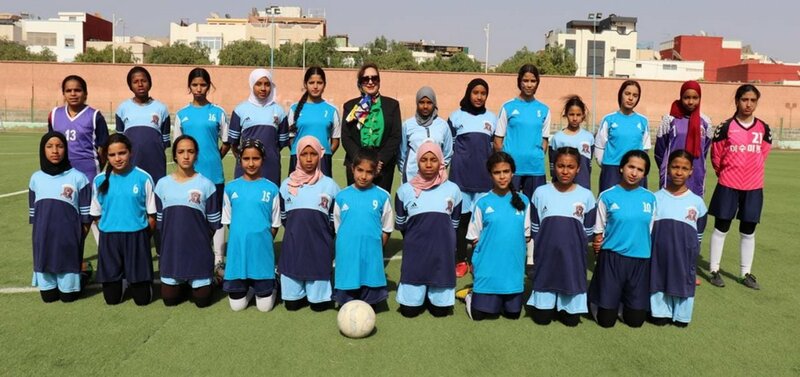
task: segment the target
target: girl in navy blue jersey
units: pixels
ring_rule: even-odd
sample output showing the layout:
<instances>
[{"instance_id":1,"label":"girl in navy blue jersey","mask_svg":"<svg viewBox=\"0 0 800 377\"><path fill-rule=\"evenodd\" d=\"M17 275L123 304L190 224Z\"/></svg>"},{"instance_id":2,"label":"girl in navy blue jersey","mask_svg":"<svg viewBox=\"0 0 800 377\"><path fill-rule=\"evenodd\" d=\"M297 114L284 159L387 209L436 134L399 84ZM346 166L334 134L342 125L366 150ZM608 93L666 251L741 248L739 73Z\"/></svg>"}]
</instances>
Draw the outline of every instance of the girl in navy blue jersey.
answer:
<instances>
[{"instance_id":1,"label":"girl in navy blue jersey","mask_svg":"<svg viewBox=\"0 0 800 377\"><path fill-rule=\"evenodd\" d=\"M556 317L567 326L577 326L580 314L587 313L586 248L588 237L592 235L595 221L595 200L591 191L575 183L575 178L579 173L581 155L577 149L570 147L562 147L556 153L554 168L556 181L538 188L534 193L532 200L532 229L536 251L534 258L536 269L533 279L533 291L527 304L531 307L533 320L538 324L548 324Z\"/></svg>"},{"instance_id":2,"label":"girl in navy blue jersey","mask_svg":"<svg viewBox=\"0 0 800 377\"><path fill-rule=\"evenodd\" d=\"M416 150L418 172L412 179L399 188L395 198L396 220L396 228L403 233L403 255L400 280L397 296L401 314L407 317L415 317L425 310L425 301L429 303L428 308L434 317L448 316L454 304L456 278L454 265L450 262L454 257L456 242L455 238L461 211L461 192L457 185L447 180L447 174L442 150L435 141L426 141Z\"/></svg>"},{"instance_id":3,"label":"girl in navy blue jersey","mask_svg":"<svg viewBox=\"0 0 800 377\"><path fill-rule=\"evenodd\" d=\"M467 238L474 246L473 262L474 268L474 280L473 291L466 296L466 310L471 319L480 320L501 315L510 319L518 319L522 310L526 253L527 245L530 240L530 207L528 199L514 190L512 182L515 166L513 158L505 152L496 152L489 157L486 166L491 175L494 187L491 191L478 198L474 205Z\"/></svg>"},{"instance_id":4,"label":"girl in navy blue jersey","mask_svg":"<svg viewBox=\"0 0 800 377\"><path fill-rule=\"evenodd\" d=\"M469 258L467 248L466 235L472 208L477 196L492 189L492 179L490 174L486 172L486 162L493 151L492 140L497 124L497 118L494 113L486 109L485 105L489 92L489 87L485 80L476 77L468 84L464 95L460 102L460 109L451 113L448 122L454 137L454 146L450 172L450 180L458 185L462 192L462 213L457 234L456 269L456 277L463 277L469 270Z\"/></svg>"},{"instance_id":5,"label":"girl in navy blue jersey","mask_svg":"<svg viewBox=\"0 0 800 377\"><path fill-rule=\"evenodd\" d=\"M76 301L81 291L80 277L82 256L82 244L88 232L91 221L89 210L91 198L91 186L85 175L72 167L68 158L68 142L62 133L51 131L41 137L39 152L41 170L32 175L29 186L29 221L33 226L33 274L32 285L39 287L42 300L49 303L58 300L65 302Z\"/></svg>"},{"instance_id":6,"label":"girl in navy blue jersey","mask_svg":"<svg viewBox=\"0 0 800 377\"><path fill-rule=\"evenodd\" d=\"M245 139L240 146L240 161L244 174L226 185L223 202L222 223L230 226L227 259L223 288L229 295L229 305L234 312L246 309L251 299L255 296L257 309L265 313L273 308L275 301L275 271L274 238L281 224L278 187L261 176L260 170L264 155L264 147L259 140Z\"/></svg>"},{"instance_id":7,"label":"girl in navy blue jersey","mask_svg":"<svg viewBox=\"0 0 800 377\"><path fill-rule=\"evenodd\" d=\"M679 149L669 154L666 167L669 179L665 187L655 193L657 203L652 235L652 255L651 260L650 297L651 321L660 326L671 322L677 326L684 327L690 322L693 309L695 288L695 273L696 260L700 252L700 240L705 227L707 210L702 198L691 191L689 184L693 169L694 156L685 150Z\"/></svg>"},{"instance_id":8,"label":"girl in navy blue jersey","mask_svg":"<svg viewBox=\"0 0 800 377\"><path fill-rule=\"evenodd\" d=\"M103 150L108 163L104 174L97 175L93 183L93 197L90 212L97 222L100 233L98 247L98 267L96 281L102 284L104 298L107 304L114 305L122 301L127 285L130 285L131 295L135 303L140 306L149 304L152 298L153 265L151 259L150 238L156 227L156 207L153 181L148 173L132 164L131 159L134 152L131 141L123 134L117 133L110 136Z\"/></svg>"},{"instance_id":9,"label":"girl in navy blue jersey","mask_svg":"<svg viewBox=\"0 0 800 377\"><path fill-rule=\"evenodd\" d=\"M574 95L567 98L564 108L562 116L567 119L567 127L559 131L550 138L549 160L550 162L551 178L554 183L558 181L558 177L555 171L555 165L556 157L560 148L569 147L577 149L580 155L579 164L580 168L574 182L591 191L591 182L592 160L594 145L594 136L588 131L581 128L587 113L586 106L579 96Z\"/></svg>"},{"instance_id":10,"label":"girl in navy blue jersey","mask_svg":"<svg viewBox=\"0 0 800 377\"><path fill-rule=\"evenodd\" d=\"M287 310L297 310L309 303L312 310L321 311L332 307L332 297L331 276L334 245L332 215L334 199L339 191L339 187L333 179L322 174L320 167L320 161L324 152L319 141L314 136L306 136L297 141L297 163L295 171L280 185L281 215L285 229L279 264L281 295Z\"/></svg>"},{"instance_id":11,"label":"girl in navy blue jersey","mask_svg":"<svg viewBox=\"0 0 800 377\"><path fill-rule=\"evenodd\" d=\"M189 285L192 290L192 297L197 307L208 307L211 303L211 282L214 259L212 247L212 235L221 225L221 209L215 196L223 194L217 192L214 183L201 174L196 172L194 168L198 153L198 145L195 139L187 135L182 135L176 139L171 153L176 166L175 172L158 181L155 190L162 250L159 260L161 279L161 294L165 306L177 306L183 299L182 286Z\"/></svg>"},{"instance_id":12,"label":"girl in navy blue jersey","mask_svg":"<svg viewBox=\"0 0 800 377\"><path fill-rule=\"evenodd\" d=\"M640 186L641 181L650 171L650 160L645 151L635 149L625 153L620 160L620 172L622 179L620 183L601 193L598 199L597 218L594 230L595 236L593 246L597 259L589 290L589 300L597 323L603 327L611 327L615 325L620 308L624 322L631 327L641 327L645 320L649 306L650 259L651 253L651 230L656 208L656 199L653 193Z\"/></svg>"}]
</instances>

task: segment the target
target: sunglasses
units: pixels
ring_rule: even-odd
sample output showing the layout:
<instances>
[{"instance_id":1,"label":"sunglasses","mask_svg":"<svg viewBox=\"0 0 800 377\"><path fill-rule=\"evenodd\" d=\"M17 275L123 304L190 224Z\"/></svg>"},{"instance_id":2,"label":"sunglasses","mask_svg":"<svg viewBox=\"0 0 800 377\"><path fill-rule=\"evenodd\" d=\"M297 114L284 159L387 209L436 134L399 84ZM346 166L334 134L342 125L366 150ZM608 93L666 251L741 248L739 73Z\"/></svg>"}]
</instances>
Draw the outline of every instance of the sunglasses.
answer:
<instances>
[{"instance_id":1,"label":"sunglasses","mask_svg":"<svg viewBox=\"0 0 800 377\"><path fill-rule=\"evenodd\" d=\"M366 84L370 82L370 81L377 84L378 83L380 83L380 77L377 75L373 75L375 76L363 76L359 79L362 84Z\"/></svg>"}]
</instances>

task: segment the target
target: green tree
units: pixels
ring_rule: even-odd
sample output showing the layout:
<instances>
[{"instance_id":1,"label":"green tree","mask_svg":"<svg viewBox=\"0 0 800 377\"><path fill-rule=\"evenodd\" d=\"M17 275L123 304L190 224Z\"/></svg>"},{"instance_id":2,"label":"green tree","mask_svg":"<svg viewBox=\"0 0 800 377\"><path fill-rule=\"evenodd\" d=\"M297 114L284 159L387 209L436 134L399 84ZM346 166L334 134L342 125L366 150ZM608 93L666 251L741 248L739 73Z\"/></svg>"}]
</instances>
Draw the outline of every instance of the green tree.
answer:
<instances>
[{"instance_id":1,"label":"green tree","mask_svg":"<svg viewBox=\"0 0 800 377\"><path fill-rule=\"evenodd\" d=\"M170 45L153 48L149 54L145 58L145 62L153 64L175 64L198 65L204 65L211 64L209 58L209 48L196 42L189 45L182 43L177 43Z\"/></svg>"},{"instance_id":2,"label":"green tree","mask_svg":"<svg viewBox=\"0 0 800 377\"><path fill-rule=\"evenodd\" d=\"M443 58L440 53L433 59L422 63L420 66L422 70L435 71L460 72L478 72L482 71L482 67L481 63L476 61L471 58L464 52L459 52L448 58Z\"/></svg>"},{"instance_id":3,"label":"green tree","mask_svg":"<svg viewBox=\"0 0 800 377\"><path fill-rule=\"evenodd\" d=\"M408 48L393 40L389 41L383 36L377 38L372 42L367 43L362 51L360 51L356 58L356 63L361 64L369 62L375 63L380 69L395 70L419 70L420 67L413 57L412 53Z\"/></svg>"},{"instance_id":4,"label":"green tree","mask_svg":"<svg viewBox=\"0 0 800 377\"><path fill-rule=\"evenodd\" d=\"M57 57L50 49L45 48L39 53L32 53L25 46L13 41L9 41L4 38L0 38L0 60L19 61L56 61Z\"/></svg>"},{"instance_id":5,"label":"green tree","mask_svg":"<svg viewBox=\"0 0 800 377\"><path fill-rule=\"evenodd\" d=\"M574 57L564 48L560 46L555 47L548 47L543 50L535 52L530 51L525 47L518 51L512 56L504 61L497 67L496 72L509 73L516 73L523 64L535 64L542 74L571 76L575 74L577 67Z\"/></svg>"},{"instance_id":6,"label":"green tree","mask_svg":"<svg viewBox=\"0 0 800 377\"><path fill-rule=\"evenodd\" d=\"M130 48L116 47L115 56L112 56L112 45L108 45L100 51L92 47L87 48L83 53L78 54L75 58L75 62L96 63L111 63L113 59L118 63L136 63Z\"/></svg>"},{"instance_id":7,"label":"green tree","mask_svg":"<svg viewBox=\"0 0 800 377\"><path fill-rule=\"evenodd\" d=\"M252 39L249 40L241 40L232 42L225 45L220 51L218 55L220 65L258 66L269 66L270 52L269 46Z\"/></svg>"}]
</instances>

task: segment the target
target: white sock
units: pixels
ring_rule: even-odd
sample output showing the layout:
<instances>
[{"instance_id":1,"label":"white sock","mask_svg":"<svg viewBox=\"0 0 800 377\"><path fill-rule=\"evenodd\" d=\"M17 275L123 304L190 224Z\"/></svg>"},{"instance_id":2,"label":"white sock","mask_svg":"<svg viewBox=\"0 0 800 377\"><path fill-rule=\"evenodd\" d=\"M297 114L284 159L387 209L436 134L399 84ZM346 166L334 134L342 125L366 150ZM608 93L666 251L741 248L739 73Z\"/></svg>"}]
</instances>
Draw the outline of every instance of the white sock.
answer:
<instances>
[{"instance_id":1,"label":"white sock","mask_svg":"<svg viewBox=\"0 0 800 377\"><path fill-rule=\"evenodd\" d=\"M249 289L245 297L238 299L233 299L229 297L229 303L232 310L236 312L246 309L249 303L253 296L253 290Z\"/></svg>"},{"instance_id":2,"label":"white sock","mask_svg":"<svg viewBox=\"0 0 800 377\"><path fill-rule=\"evenodd\" d=\"M96 222L92 222L90 229L95 241L96 245L99 244L99 229Z\"/></svg>"},{"instance_id":3,"label":"white sock","mask_svg":"<svg viewBox=\"0 0 800 377\"><path fill-rule=\"evenodd\" d=\"M274 307L276 296L275 292L269 296L265 297L260 297L256 296L256 305L259 311L264 312L269 312Z\"/></svg>"},{"instance_id":4,"label":"white sock","mask_svg":"<svg viewBox=\"0 0 800 377\"><path fill-rule=\"evenodd\" d=\"M124 279L122 281L122 287L121 294L119 302L123 302L122 301L129 286L128 280Z\"/></svg>"},{"instance_id":5,"label":"white sock","mask_svg":"<svg viewBox=\"0 0 800 377\"><path fill-rule=\"evenodd\" d=\"M533 265L534 263L534 243L532 239L527 242L526 247L527 245L527 259L526 263L529 265Z\"/></svg>"},{"instance_id":6,"label":"white sock","mask_svg":"<svg viewBox=\"0 0 800 377\"><path fill-rule=\"evenodd\" d=\"M472 320L471 305L472 297L472 293L469 293L465 298L465 304L467 313L470 320Z\"/></svg>"},{"instance_id":7,"label":"white sock","mask_svg":"<svg viewBox=\"0 0 800 377\"><path fill-rule=\"evenodd\" d=\"M225 248L225 232L224 227L216 230L213 236L213 245L215 257L215 265L223 260L225 253L224 246Z\"/></svg>"},{"instance_id":8,"label":"white sock","mask_svg":"<svg viewBox=\"0 0 800 377\"><path fill-rule=\"evenodd\" d=\"M722 256L723 250L724 245L727 232L722 232L716 229L714 229L711 236L710 245L710 271L714 272L718 272L720 268L720 264Z\"/></svg>"},{"instance_id":9,"label":"white sock","mask_svg":"<svg viewBox=\"0 0 800 377\"><path fill-rule=\"evenodd\" d=\"M750 273L754 257L755 249L755 233L751 234L740 234L741 237L740 242L740 259L741 277L744 277L745 275Z\"/></svg>"}]
</instances>

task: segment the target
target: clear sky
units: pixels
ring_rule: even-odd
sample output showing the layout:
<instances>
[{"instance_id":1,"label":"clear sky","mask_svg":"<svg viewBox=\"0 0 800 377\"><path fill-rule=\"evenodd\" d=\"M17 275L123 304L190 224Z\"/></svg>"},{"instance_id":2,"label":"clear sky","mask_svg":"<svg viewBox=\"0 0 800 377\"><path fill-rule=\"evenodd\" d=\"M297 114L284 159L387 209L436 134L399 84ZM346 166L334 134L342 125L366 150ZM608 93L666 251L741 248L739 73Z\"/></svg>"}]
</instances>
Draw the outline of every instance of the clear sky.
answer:
<instances>
[{"instance_id":1,"label":"clear sky","mask_svg":"<svg viewBox=\"0 0 800 377\"><path fill-rule=\"evenodd\" d=\"M191 1L165 0L106 1L96 0L30 0L2 2L0 12L29 12L44 19L56 16L57 11L75 11L98 12L110 20L112 12L124 19L125 34L168 38L169 22L177 22L183 18L193 22L204 22L211 12L243 18L254 6L263 8L269 5L300 6L304 9L315 8L325 10L329 35L348 34L352 44L360 45L382 35L389 39L412 41L423 39L441 44L466 45L479 61L485 58L485 24L490 23L490 64L498 64L523 46L536 50L544 47L544 34L553 29L565 29L566 22L575 19L586 19L589 12L601 12L605 18L610 13L638 18L639 42L651 42L657 48L658 44L680 34L699 34L701 30L710 35L741 41L758 52L786 62L800 62L800 0L723 1L679 0L660 1L610 0L553 0L549 1L525 0L462 1L446 0L357 1L353 0L292 0L261 3L249 0L195 0Z\"/></svg>"}]
</instances>

